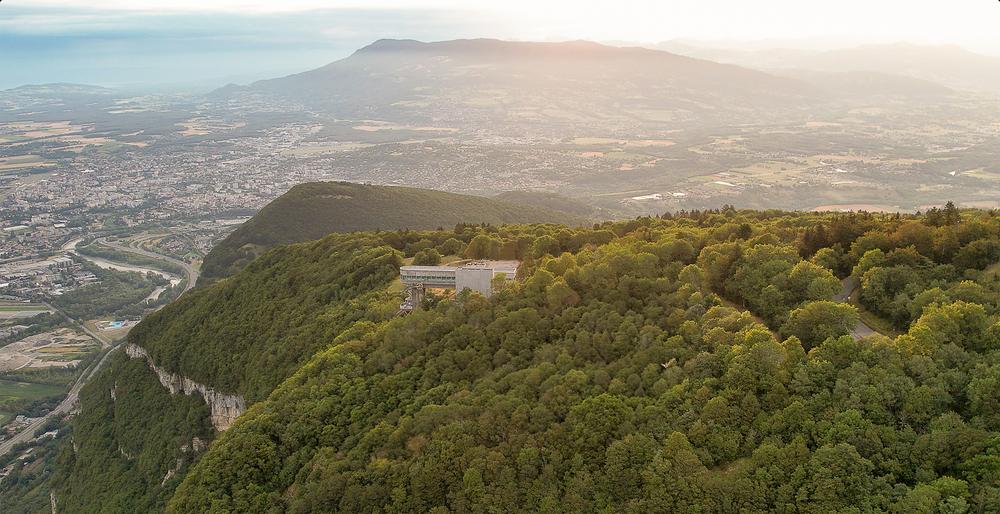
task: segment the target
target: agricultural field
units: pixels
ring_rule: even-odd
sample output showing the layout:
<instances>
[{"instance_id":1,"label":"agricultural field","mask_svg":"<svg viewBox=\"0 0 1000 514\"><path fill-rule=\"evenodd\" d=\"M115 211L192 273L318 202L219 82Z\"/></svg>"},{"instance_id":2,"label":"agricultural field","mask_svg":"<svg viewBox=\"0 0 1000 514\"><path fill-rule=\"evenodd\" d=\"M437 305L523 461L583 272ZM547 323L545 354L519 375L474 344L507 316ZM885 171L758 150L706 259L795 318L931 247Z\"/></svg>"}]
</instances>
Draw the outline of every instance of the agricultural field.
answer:
<instances>
[{"instance_id":1,"label":"agricultural field","mask_svg":"<svg viewBox=\"0 0 1000 514\"><path fill-rule=\"evenodd\" d=\"M47 168L55 165L55 163L47 160L37 155L30 155L25 155L10 157L0 157L0 173L10 172L31 169Z\"/></svg>"},{"instance_id":2,"label":"agricultural field","mask_svg":"<svg viewBox=\"0 0 1000 514\"><path fill-rule=\"evenodd\" d=\"M88 336L79 333L72 329L64 328L29 336L0 348L0 373L22 370L54 368L75 369L85 357L99 349L99 345Z\"/></svg>"},{"instance_id":3,"label":"agricultural field","mask_svg":"<svg viewBox=\"0 0 1000 514\"><path fill-rule=\"evenodd\" d=\"M30 405L61 397L66 392L66 386L62 384L27 382L0 378L0 426L7 424L13 417L25 411Z\"/></svg>"},{"instance_id":4,"label":"agricultural field","mask_svg":"<svg viewBox=\"0 0 1000 514\"><path fill-rule=\"evenodd\" d=\"M45 312L49 312L49 309L43 305L30 303L20 303L0 302L0 320L18 319L25 318L29 318Z\"/></svg>"},{"instance_id":5,"label":"agricultural field","mask_svg":"<svg viewBox=\"0 0 1000 514\"><path fill-rule=\"evenodd\" d=\"M100 146L117 143L126 144L138 147L146 146L145 142L137 141L119 142L110 134L95 132L94 124L80 124L69 121L47 122L37 122L0 123L0 137L6 142L11 143L10 147L16 151L18 147L29 147L36 143L52 143L52 150L78 153L89 146ZM26 154L13 158L29 161L44 161L39 155Z\"/></svg>"},{"instance_id":6,"label":"agricultural field","mask_svg":"<svg viewBox=\"0 0 1000 514\"><path fill-rule=\"evenodd\" d=\"M83 363L97 354L101 345L89 337L68 328L61 328L39 334L31 335L0 348L0 426L7 424L14 416L21 414L36 416L50 409L65 393L71 382L76 378Z\"/></svg>"},{"instance_id":7,"label":"agricultural field","mask_svg":"<svg viewBox=\"0 0 1000 514\"><path fill-rule=\"evenodd\" d=\"M225 132L244 127L246 123L238 122L229 122L205 116L199 116L177 123L177 126L181 128L178 133L184 136L200 136L207 135L218 132Z\"/></svg>"},{"instance_id":8,"label":"agricultural field","mask_svg":"<svg viewBox=\"0 0 1000 514\"><path fill-rule=\"evenodd\" d=\"M0 405L3 405L13 400L24 400L33 401L63 394L64 390L64 386L52 384L22 382L4 379L0 378Z\"/></svg>"}]
</instances>

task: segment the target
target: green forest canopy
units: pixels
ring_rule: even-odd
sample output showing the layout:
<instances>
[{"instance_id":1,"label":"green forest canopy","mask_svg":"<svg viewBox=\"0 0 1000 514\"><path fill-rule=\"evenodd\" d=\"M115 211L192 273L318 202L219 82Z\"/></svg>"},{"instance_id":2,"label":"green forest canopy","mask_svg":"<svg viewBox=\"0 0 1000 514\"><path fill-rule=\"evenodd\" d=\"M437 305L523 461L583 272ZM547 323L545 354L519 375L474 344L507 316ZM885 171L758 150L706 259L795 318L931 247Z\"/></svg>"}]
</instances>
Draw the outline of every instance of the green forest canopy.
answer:
<instances>
[{"instance_id":1,"label":"green forest canopy","mask_svg":"<svg viewBox=\"0 0 1000 514\"><path fill-rule=\"evenodd\" d=\"M94 452L86 461L65 447L55 493L68 512L85 511L107 499L146 494L144 508L177 512L580 512L756 511L761 512L994 512L1000 510L1000 285L994 249L1000 236L998 212L971 211L956 215L817 214L743 211L728 208L569 229L560 225L456 226L454 230L333 235L316 242L275 249L238 274L178 302L147 322L132 337L162 365L228 391L245 393L257 403L179 473L161 482L179 443L204 429L190 406L181 411L188 426L176 434L154 427L99 435L93 414L128 418L129 406L116 403L99 384L85 389L75 435ZM468 292L405 317L392 317L398 300L385 289L399 260L433 248L441 255L523 259L522 280L487 299ZM860 307L891 322L904 334L856 339L849 334L859 315L855 306L833 300L848 275L860 281ZM95 474L100 447L108 460L139 475ZM134 409L153 409L159 392L132 397ZM158 461L107 451L116 444L157 456ZM369 277L365 287L351 287L350 275ZM266 357L245 356L264 347ZM210 337L236 329L235 337Z\"/></svg>"},{"instance_id":2,"label":"green forest canopy","mask_svg":"<svg viewBox=\"0 0 1000 514\"><path fill-rule=\"evenodd\" d=\"M212 249L205 259L201 271L206 282L233 274L262 252L274 246L316 239L337 232L409 229L430 229L453 226L459 223L530 223L547 222L577 224L586 220L579 203L561 197L540 199L536 194L511 195L510 200L490 198L414 188L357 184L342 182L317 182L297 185L267 206ZM539 202L549 204L548 208L538 206Z\"/></svg>"}]
</instances>

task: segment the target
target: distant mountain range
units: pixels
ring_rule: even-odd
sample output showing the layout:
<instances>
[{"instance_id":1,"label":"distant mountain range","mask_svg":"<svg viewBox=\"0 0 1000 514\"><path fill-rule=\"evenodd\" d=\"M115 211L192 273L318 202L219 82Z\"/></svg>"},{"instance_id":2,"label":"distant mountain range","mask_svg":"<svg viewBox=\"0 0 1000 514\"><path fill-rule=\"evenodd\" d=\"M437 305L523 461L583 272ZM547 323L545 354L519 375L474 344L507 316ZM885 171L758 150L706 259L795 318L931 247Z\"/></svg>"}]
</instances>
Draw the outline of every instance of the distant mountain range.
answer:
<instances>
[{"instance_id":1,"label":"distant mountain range","mask_svg":"<svg viewBox=\"0 0 1000 514\"><path fill-rule=\"evenodd\" d=\"M633 122L683 120L696 115L714 117L724 112L731 121L733 114L761 109L795 109L814 99L820 93L806 83L745 68L638 47L621 48L580 41L559 43L518 42L478 39L427 43L409 40L380 40L355 52L349 57L311 71L285 77L257 82L245 87L229 86L215 92L216 99L239 94L274 95L343 116L395 119L410 116L420 119L456 122L482 120L527 122L536 121L585 122L595 120L629 119Z\"/></svg>"},{"instance_id":2,"label":"distant mountain range","mask_svg":"<svg viewBox=\"0 0 1000 514\"><path fill-rule=\"evenodd\" d=\"M487 124L521 130L532 124L566 124L641 127L668 124L754 123L764 120L782 120L845 100L866 101L874 97L940 97L952 94L954 89L1000 90L1000 61L950 47L925 52L925 47L902 45L875 46L824 52L805 50L737 50L699 47L677 42L663 43L656 49L633 46L610 46L584 41L553 43L479 39L430 42L407 40L380 40L357 51L353 55L314 70L243 86L229 85L214 92L210 97L223 101L247 94L294 102L308 109L350 119L375 119L477 127Z\"/></svg>"},{"instance_id":3,"label":"distant mountain range","mask_svg":"<svg viewBox=\"0 0 1000 514\"><path fill-rule=\"evenodd\" d=\"M834 97L859 100L867 98L893 96L897 97L924 98L940 97L954 93L952 89L936 82L917 78L874 71L819 71L795 69L775 71L777 75L795 79L808 83Z\"/></svg>"},{"instance_id":4,"label":"distant mountain range","mask_svg":"<svg viewBox=\"0 0 1000 514\"><path fill-rule=\"evenodd\" d=\"M260 210L257 214L212 249L205 259L202 268L202 277L208 281L231 275L269 248L279 245L317 239L332 233L382 230L451 228L460 223L560 223L574 225L589 222L595 211L583 204L569 199L542 193L513 193L505 199L499 199L404 187L366 185L341 182L317 182L298 185Z\"/></svg>"},{"instance_id":5,"label":"distant mountain range","mask_svg":"<svg viewBox=\"0 0 1000 514\"><path fill-rule=\"evenodd\" d=\"M1000 57L981 55L956 46L935 46L904 43L863 45L849 48L826 50L788 49L782 47L742 49L681 41L669 41L652 46L655 48L693 57L741 65L769 71L790 69L832 72L868 72L912 78L936 83L955 89L1000 93Z\"/></svg>"},{"instance_id":6,"label":"distant mountain range","mask_svg":"<svg viewBox=\"0 0 1000 514\"><path fill-rule=\"evenodd\" d=\"M57 96L80 95L107 95L114 94L114 90L106 87L83 84L67 83L48 83L44 84L28 84L13 88L4 90L0 90L0 94L19 94L37 96Z\"/></svg>"},{"instance_id":7,"label":"distant mountain range","mask_svg":"<svg viewBox=\"0 0 1000 514\"><path fill-rule=\"evenodd\" d=\"M799 68L829 71L877 71L922 79L961 89L1000 92L1000 58L976 54L955 46L923 46L907 44L867 45L849 49L832 50L804 58L798 64Z\"/></svg>"},{"instance_id":8,"label":"distant mountain range","mask_svg":"<svg viewBox=\"0 0 1000 514\"><path fill-rule=\"evenodd\" d=\"M1000 57L977 54L957 46L931 46L906 43L865 45L829 50L783 48L780 41L740 45L718 42L667 41L643 47L622 41L613 46L584 41L558 42L521 42L481 39L423 42L412 40L382 39L360 49L348 57L319 68L284 77L258 81L246 86L232 84L211 92L211 98L224 99L243 94L270 95L297 102L307 107L355 117L398 114L441 119L484 116L524 121L532 119L576 120L592 117L626 117L664 121L670 111L677 119L687 114L763 108L796 108L828 100L831 90L844 86L833 97L861 94L909 95L948 94L949 89L1000 92ZM28 85L0 91L4 94L59 95L106 95L115 91L103 87L66 83Z\"/></svg>"}]
</instances>

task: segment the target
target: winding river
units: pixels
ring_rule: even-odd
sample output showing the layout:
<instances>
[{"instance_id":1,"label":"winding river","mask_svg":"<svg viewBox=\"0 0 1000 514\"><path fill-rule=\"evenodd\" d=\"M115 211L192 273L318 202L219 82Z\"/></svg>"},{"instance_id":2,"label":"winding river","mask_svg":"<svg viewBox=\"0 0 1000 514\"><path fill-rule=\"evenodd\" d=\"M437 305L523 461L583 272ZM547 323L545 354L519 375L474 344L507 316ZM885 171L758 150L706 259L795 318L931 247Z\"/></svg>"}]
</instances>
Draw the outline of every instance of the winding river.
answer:
<instances>
[{"instance_id":1,"label":"winding river","mask_svg":"<svg viewBox=\"0 0 1000 514\"><path fill-rule=\"evenodd\" d=\"M86 255L76 251L76 247L83 239L74 239L63 246L61 250L72 253L86 260L103 269L109 269L126 272L153 273L169 281L171 286L175 286L181 282L182 278L159 269L144 267L133 265L110 261L103 258ZM164 287L158 287L145 299L155 301L167 289Z\"/></svg>"}]
</instances>

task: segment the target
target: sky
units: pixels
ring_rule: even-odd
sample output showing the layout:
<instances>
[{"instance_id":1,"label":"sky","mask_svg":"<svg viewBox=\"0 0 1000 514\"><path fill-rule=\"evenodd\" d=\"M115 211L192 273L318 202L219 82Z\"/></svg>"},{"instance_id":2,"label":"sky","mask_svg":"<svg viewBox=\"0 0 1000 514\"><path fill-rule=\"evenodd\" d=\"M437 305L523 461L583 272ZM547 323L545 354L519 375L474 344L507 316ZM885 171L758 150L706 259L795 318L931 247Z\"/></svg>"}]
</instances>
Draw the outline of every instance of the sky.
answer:
<instances>
[{"instance_id":1,"label":"sky","mask_svg":"<svg viewBox=\"0 0 1000 514\"><path fill-rule=\"evenodd\" d=\"M985 54L1000 55L1000 3L993 0L622 0L610 1L570 0L120 0L2 0L0 8L0 89L28 83L71 82L123 87L180 86L206 90L231 82L242 83L311 69L349 55L352 51L380 38L406 38L432 40L479 37L545 41L582 39L646 44L677 39L697 40L716 45L765 40L772 46L846 46L862 43L954 44Z\"/></svg>"}]
</instances>

